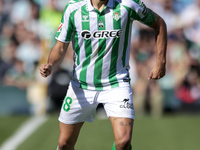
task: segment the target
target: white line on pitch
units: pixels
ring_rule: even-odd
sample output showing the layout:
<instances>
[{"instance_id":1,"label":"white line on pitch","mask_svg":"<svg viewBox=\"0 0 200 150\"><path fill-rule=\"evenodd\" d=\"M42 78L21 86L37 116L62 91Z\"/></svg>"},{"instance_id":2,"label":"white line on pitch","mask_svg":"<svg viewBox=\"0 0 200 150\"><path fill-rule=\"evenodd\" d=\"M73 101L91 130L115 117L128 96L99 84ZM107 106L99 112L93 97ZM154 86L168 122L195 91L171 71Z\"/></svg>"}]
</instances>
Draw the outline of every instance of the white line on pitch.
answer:
<instances>
[{"instance_id":1,"label":"white line on pitch","mask_svg":"<svg viewBox=\"0 0 200 150\"><path fill-rule=\"evenodd\" d=\"M15 133L0 146L0 150L14 150L24 141L40 126L49 118L46 117L33 117L31 118L23 124L22 125L16 132L17 133Z\"/></svg>"}]
</instances>

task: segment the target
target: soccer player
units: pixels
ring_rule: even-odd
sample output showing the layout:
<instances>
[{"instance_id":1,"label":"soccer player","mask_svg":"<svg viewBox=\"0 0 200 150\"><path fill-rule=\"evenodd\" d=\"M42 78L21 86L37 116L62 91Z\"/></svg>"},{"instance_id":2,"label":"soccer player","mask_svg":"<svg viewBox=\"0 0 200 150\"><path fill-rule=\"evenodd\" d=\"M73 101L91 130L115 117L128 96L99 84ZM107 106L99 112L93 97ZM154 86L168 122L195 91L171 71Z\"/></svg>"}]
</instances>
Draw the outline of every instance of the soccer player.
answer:
<instances>
[{"instance_id":1,"label":"soccer player","mask_svg":"<svg viewBox=\"0 0 200 150\"><path fill-rule=\"evenodd\" d=\"M40 72L43 77L46 77L50 75L54 68L61 64L67 50L70 41L72 41L74 52L74 68L72 72L72 78L65 98L61 110L59 118L60 124L60 130L58 150L73 150L81 128L85 121L92 122L95 116L96 108L99 103L103 104L108 117L112 125L115 141L112 150L131 150L131 141L134 118L134 112L132 94L129 82L129 57L131 37L131 29L133 20L137 20L147 25L155 30L157 51L156 63L150 74L148 79L161 79L165 74L166 52L167 38L166 25L161 17L145 6L145 4L139 0L72 0L66 5L61 22L56 35L57 42L52 49L49 55L48 63L40 66Z\"/></svg>"}]
</instances>

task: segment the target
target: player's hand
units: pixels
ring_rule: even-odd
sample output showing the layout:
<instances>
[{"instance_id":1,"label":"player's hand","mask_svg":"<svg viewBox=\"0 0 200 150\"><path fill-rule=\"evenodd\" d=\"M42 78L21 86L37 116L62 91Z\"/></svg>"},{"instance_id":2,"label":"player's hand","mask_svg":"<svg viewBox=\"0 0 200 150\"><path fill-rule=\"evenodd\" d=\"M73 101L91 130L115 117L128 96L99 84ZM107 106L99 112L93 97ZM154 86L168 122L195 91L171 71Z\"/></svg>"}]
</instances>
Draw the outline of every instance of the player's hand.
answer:
<instances>
[{"instance_id":1,"label":"player's hand","mask_svg":"<svg viewBox=\"0 0 200 150\"><path fill-rule=\"evenodd\" d=\"M52 70L52 65L46 64L42 64L39 69L40 69L40 73L44 78L45 76L45 78L51 74Z\"/></svg>"},{"instance_id":2,"label":"player's hand","mask_svg":"<svg viewBox=\"0 0 200 150\"><path fill-rule=\"evenodd\" d=\"M158 64L160 65L155 65L153 69L151 70L148 80L154 79L153 80L159 79L163 77L164 77L165 73L166 68L165 70L165 64L162 65Z\"/></svg>"}]
</instances>

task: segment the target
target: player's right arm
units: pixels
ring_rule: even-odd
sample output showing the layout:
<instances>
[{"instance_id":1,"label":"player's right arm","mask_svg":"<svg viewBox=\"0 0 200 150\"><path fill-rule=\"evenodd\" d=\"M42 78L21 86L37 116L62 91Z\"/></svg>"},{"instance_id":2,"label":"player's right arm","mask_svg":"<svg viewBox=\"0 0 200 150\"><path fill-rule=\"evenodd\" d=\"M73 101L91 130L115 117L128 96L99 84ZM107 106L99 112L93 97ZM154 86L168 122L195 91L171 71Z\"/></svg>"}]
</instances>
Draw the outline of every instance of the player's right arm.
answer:
<instances>
[{"instance_id":1,"label":"player's right arm","mask_svg":"<svg viewBox=\"0 0 200 150\"><path fill-rule=\"evenodd\" d=\"M71 18L70 20L70 15L73 10L75 10L71 6L74 2L73 0L72 3L70 2L66 5L60 24L55 37L57 40L56 44L55 44L50 53L48 59L48 63L46 64L42 64L40 67L40 72L43 77L46 77L50 75L54 68L55 68L61 64L64 58L69 44L71 40L72 35L74 31L73 26L74 28Z\"/></svg>"},{"instance_id":2,"label":"player's right arm","mask_svg":"<svg viewBox=\"0 0 200 150\"><path fill-rule=\"evenodd\" d=\"M40 73L43 77L47 77L48 76L52 73L53 69L60 65L62 62L65 56L69 43L64 43L59 41L58 40L52 49L49 55L48 59L48 63L46 64L42 64L40 67Z\"/></svg>"}]
</instances>

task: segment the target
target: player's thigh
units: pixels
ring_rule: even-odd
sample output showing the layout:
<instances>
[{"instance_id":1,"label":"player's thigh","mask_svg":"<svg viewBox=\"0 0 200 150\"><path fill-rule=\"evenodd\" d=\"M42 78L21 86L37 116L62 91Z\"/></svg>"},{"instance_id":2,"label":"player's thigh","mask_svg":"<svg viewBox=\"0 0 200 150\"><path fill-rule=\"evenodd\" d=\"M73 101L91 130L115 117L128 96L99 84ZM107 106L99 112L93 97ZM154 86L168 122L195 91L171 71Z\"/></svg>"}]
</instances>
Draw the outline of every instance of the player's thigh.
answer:
<instances>
[{"instance_id":1,"label":"player's thigh","mask_svg":"<svg viewBox=\"0 0 200 150\"><path fill-rule=\"evenodd\" d=\"M99 102L103 103L106 113L108 117L116 117L129 118L134 119L134 108L133 103L132 90L129 85L128 87L117 87L110 90L106 91L100 95L101 101Z\"/></svg>"},{"instance_id":2,"label":"player's thigh","mask_svg":"<svg viewBox=\"0 0 200 150\"><path fill-rule=\"evenodd\" d=\"M84 122L82 122L74 124L65 124L61 122L60 123L60 130L59 139L59 143L67 143L65 142L72 144L73 146L76 142L81 128Z\"/></svg>"},{"instance_id":3,"label":"player's thigh","mask_svg":"<svg viewBox=\"0 0 200 150\"><path fill-rule=\"evenodd\" d=\"M126 142L130 142L132 136L132 132L134 120L134 110L132 94L132 90L129 85L126 87L117 87L108 91L105 92L102 97L105 110L111 122L115 138L115 141Z\"/></svg>"},{"instance_id":4,"label":"player's thigh","mask_svg":"<svg viewBox=\"0 0 200 150\"><path fill-rule=\"evenodd\" d=\"M65 124L76 124L80 122L86 122L84 121L93 122L96 112L96 108L98 104L99 103L96 103L94 99L95 99L96 91L86 90L85 90L70 83L69 88L67 92L66 96L63 102L63 104L61 108L59 119L59 121Z\"/></svg>"},{"instance_id":5,"label":"player's thigh","mask_svg":"<svg viewBox=\"0 0 200 150\"><path fill-rule=\"evenodd\" d=\"M133 128L134 120L130 118L116 117L109 117L110 120L112 125L114 135L115 139L115 141L119 140L126 141L131 141Z\"/></svg>"}]
</instances>

